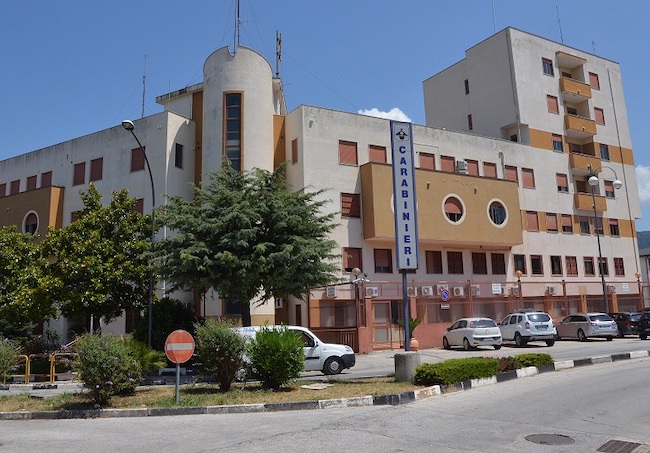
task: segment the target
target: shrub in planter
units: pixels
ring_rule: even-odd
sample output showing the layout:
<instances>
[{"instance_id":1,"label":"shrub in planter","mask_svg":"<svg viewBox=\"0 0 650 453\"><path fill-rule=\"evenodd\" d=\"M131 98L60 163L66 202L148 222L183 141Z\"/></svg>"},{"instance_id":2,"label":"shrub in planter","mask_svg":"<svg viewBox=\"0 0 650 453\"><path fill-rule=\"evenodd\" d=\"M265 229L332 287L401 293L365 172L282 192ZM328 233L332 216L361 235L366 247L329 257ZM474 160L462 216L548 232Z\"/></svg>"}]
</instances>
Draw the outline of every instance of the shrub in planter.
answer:
<instances>
[{"instance_id":1,"label":"shrub in planter","mask_svg":"<svg viewBox=\"0 0 650 453\"><path fill-rule=\"evenodd\" d=\"M260 380L264 388L276 390L294 379L299 378L304 368L304 344L299 332L292 331L283 327L277 328L268 328L264 327L258 331L250 341L247 348L247 355L253 377Z\"/></svg>"},{"instance_id":2,"label":"shrub in planter","mask_svg":"<svg viewBox=\"0 0 650 453\"><path fill-rule=\"evenodd\" d=\"M196 353L201 364L202 369L206 375L214 376L222 391L230 390L232 382L235 378L238 371L242 367L245 348L245 339L233 329L233 322L208 319L205 324L196 327Z\"/></svg>"},{"instance_id":3,"label":"shrub in planter","mask_svg":"<svg viewBox=\"0 0 650 453\"><path fill-rule=\"evenodd\" d=\"M15 367L18 362L18 354L15 346L12 342L7 339L0 338L0 382L4 382L5 376Z\"/></svg>"},{"instance_id":4,"label":"shrub in planter","mask_svg":"<svg viewBox=\"0 0 650 453\"><path fill-rule=\"evenodd\" d=\"M141 368L132 351L126 341L119 337L93 334L85 334L77 338L76 345L78 356L73 363L73 369L77 372L85 387L91 390L94 399L97 404L107 404L112 395L133 394L141 378Z\"/></svg>"},{"instance_id":5,"label":"shrub in planter","mask_svg":"<svg viewBox=\"0 0 650 453\"><path fill-rule=\"evenodd\" d=\"M514 357L514 361L518 368L522 368L532 366L539 367L547 365L550 365L554 363L553 358L549 354L543 353L532 353L528 354L521 354Z\"/></svg>"},{"instance_id":6,"label":"shrub in planter","mask_svg":"<svg viewBox=\"0 0 650 453\"><path fill-rule=\"evenodd\" d=\"M499 366L499 368L498 372L500 373L504 373L516 370L519 367L512 356L507 356L509 357L502 357L498 358Z\"/></svg>"},{"instance_id":7,"label":"shrub in planter","mask_svg":"<svg viewBox=\"0 0 650 453\"><path fill-rule=\"evenodd\" d=\"M466 380L490 377L497 374L499 367L498 359L479 357L471 357L473 358L451 359L437 363L427 363L419 365L415 371L414 383L421 385L448 385L465 381Z\"/></svg>"}]
</instances>

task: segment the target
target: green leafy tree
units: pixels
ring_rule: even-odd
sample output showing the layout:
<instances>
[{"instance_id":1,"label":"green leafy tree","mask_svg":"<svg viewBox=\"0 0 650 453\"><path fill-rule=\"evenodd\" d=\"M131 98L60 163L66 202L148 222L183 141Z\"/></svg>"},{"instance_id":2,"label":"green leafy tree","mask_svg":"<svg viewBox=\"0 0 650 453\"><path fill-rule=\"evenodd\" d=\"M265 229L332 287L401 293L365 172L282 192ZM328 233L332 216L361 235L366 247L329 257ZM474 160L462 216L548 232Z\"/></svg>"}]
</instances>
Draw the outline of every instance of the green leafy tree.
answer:
<instances>
[{"instance_id":1,"label":"green leafy tree","mask_svg":"<svg viewBox=\"0 0 650 453\"><path fill-rule=\"evenodd\" d=\"M152 319L152 325L156 327L152 330L152 348L162 351L166 340L169 334L178 329L182 329L192 333L194 329L194 324L198 321L192 310L183 305L179 300L165 297L153 302ZM148 337L148 316L140 318L133 332L133 338L141 342L147 343Z\"/></svg>"},{"instance_id":2,"label":"green leafy tree","mask_svg":"<svg viewBox=\"0 0 650 453\"><path fill-rule=\"evenodd\" d=\"M160 214L160 221L175 232L166 239L155 243L157 260L163 276L173 290L180 289L203 292L212 287L225 298L242 301L242 325L250 325L250 302L265 303L274 297L303 296L310 288L329 284L335 280L332 250L336 247L336 242L329 239L329 233L334 229L333 214L323 214L323 207L327 202L322 191L291 190L285 178L285 164L272 172L256 169L250 172L234 171L225 160L220 172L212 173L202 187L194 187L195 199L190 201L174 196Z\"/></svg>"},{"instance_id":3,"label":"green leafy tree","mask_svg":"<svg viewBox=\"0 0 650 453\"><path fill-rule=\"evenodd\" d=\"M142 215L134 211L136 199L129 198L126 190L113 193L113 198L107 206L102 206L101 195L91 183L87 192L81 191L81 197L85 207L69 225L59 230L51 230L43 243L44 251L52 262L50 269L56 286L52 291L52 299L64 316L87 316L104 317L108 320L120 316L126 309L142 309L148 302L148 296L151 224L151 217Z\"/></svg>"}]
</instances>

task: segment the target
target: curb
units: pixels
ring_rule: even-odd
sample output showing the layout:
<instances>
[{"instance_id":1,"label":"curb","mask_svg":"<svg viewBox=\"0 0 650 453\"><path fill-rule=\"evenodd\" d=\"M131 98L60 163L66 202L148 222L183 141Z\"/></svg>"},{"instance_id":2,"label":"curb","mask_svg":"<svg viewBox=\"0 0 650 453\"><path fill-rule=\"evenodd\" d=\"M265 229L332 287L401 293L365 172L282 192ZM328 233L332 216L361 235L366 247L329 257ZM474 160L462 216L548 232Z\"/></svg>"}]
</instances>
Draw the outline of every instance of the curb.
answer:
<instances>
[{"instance_id":1,"label":"curb","mask_svg":"<svg viewBox=\"0 0 650 453\"><path fill-rule=\"evenodd\" d=\"M0 412L0 420L43 420L66 419L115 418L126 417L148 417L178 415L200 415L307 410L369 406L396 405L408 404L420 400L438 395L457 392L555 371L603 363L611 363L626 360L650 357L650 351L634 351L590 358L553 362L553 364L541 367L528 367L486 378L474 379L455 384L442 386L438 385L412 391L388 395L280 403L252 404L213 406L172 407L168 408L103 409L47 411L23 412Z\"/></svg>"}]
</instances>

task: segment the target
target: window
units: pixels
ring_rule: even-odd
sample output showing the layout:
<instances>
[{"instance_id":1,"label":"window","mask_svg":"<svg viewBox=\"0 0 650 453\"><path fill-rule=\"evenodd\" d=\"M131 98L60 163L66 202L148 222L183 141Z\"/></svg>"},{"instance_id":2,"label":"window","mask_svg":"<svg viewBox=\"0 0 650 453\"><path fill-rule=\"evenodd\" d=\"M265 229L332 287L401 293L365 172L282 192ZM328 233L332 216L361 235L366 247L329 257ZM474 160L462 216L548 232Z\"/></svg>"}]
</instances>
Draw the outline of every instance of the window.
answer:
<instances>
[{"instance_id":1,"label":"window","mask_svg":"<svg viewBox=\"0 0 650 453\"><path fill-rule=\"evenodd\" d=\"M562 232L565 233L573 233L573 223L572 216L568 214L563 214L561 215L562 221Z\"/></svg>"},{"instance_id":2,"label":"window","mask_svg":"<svg viewBox=\"0 0 650 453\"><path fill-rule=\"evenodd\" d=\"M549 232L558 232L558 228L557 215L556 213L548 213L547 211L546 216L546 231Z\"/></svg>"},{"instance_id":3,"label":"window","mask_svg":"<svg viewBox=\"0 0 650 453\"><path fill-rule=\"evenodd\" d=\"M595 274L594 262L593 257L584 257L584 262L585 276L594 276Z\"/></svg>"},{"instance_id":4,"label":"window","mask_svg":"<svg viewBox=\"0 0 650 453\"><path fill-rule=\"evenodd\" d=\"M501 203L497 201L493 201L490 205L489 210L489 216L491 221L496 225L501 225L505 222L507 217L505 207Z\"/></svg>"},{"instance_id":5,"label":"window","mask_svg":"<svg viewBox=\"0 0 650 453\"><path fill-rule=\"evenodd\" d=\"M578 116L577 109L573 107L566 107L567 114L569 115Z\"/></svg>"},{"instance_id":6,"label":"window","mask_svg":"<svg viewBox=\"0 0 650 453\"><path fill-rule=\"evenodd\" d=\"M558 98L554 96L548 95L547 96L547 102L548 112L551 113L558 114L559 112Z\"/></svg>"},{"instance_id":7,"label":"window","mask_svg":"<svg viewBox=\"0 0 650 453\"><path fill-rule=\"evenodd\" d=\"M539 228L538 215L536 211L527 211L526 214L526 226L528 231L539 231Z\"/></svg>"},{"instance_id":8,"label":"window","mask_svg":"<svg viewBox=\"0 0 650 453\"><path fill-rule=\"evenodd\" d=\"M599 77L596 73L589 72L589 83L592 89L600 90Z\"/></svg>"},{"instance_id":9,"label":"window","mask_svg":"<svg viewBox=\"0 0 650 453\"><path fill-rule=\"evenodd\" d=\"M292 164L294 164L298 162L298 140L297 138L291 141L291 160Z\"/></svg>"},{"instance_id":10,"label":"window","mask_svg":"<svg viewBox=\"0 0 650 453\"><path fill-rule=\"evenodd\" d=\"M243 117L242 112L242 93L225 93L224 98L225 108L224 123L225 134L224 153L233 169L238 170L242 169L241 161L242 159L242 140L243 128L242 121Z\"/></svg>"},{"instance_id":11,"label":"window","mask_svg":"<svg viewBox=\"0 0 650 453\"><path fill-rule=\"evenodd\" d=\"M544 75L554 76L554 73L553 64L551 60L544 58L542 58L543 70Z\"/></svg>"},{"instance_id":12,"label":"window","mask_svg":"<svg viewBox=\"0 0 650 453\"><path fill-rule=\"evenodd\" d=\"M556 183L558 192L562 192L567 193L569 192L568 182L568 178L566 174L558 173L556 173Z\"/></svg>"},{"instance_id":13,"label":"window","mask_svg":"<svg viewBox=\"0 0 650 453\"><path fill-rule=\"evenodd\" d=\"M472 116L473 115L469 114L467 115L468 129L468 130L472 130L473 128L473 121Z\"/></svg>"},{"instance_id":14,"label":"window","mask_svg":"<svg viewBox=\"0 0 650 453\"><path fill-rule=\"evenodd\" d=\"M592 190L587 191L587 184L585 180L575 180L575 182L576 192L581 193L590 193L591 191Z\"/></svg>"},{"instance_id":15,"label":"window","mask_svg":"<svg viewBox=\"0 0 650 453\"><path fill-rule=\"evenodd\" d=\"M591 234L591 232L590 221L588 217L583 216L579 216L580 235L581 234Z\"/></svg>"},{"instance_id":16,"label":"window","mask_svg":"<svg viewBox=\"0 0 650 453\"><path fill-rule=\"evenodd\" d=\"M534 275L543 275L543 265L542 256L540 255L531 255L530 259L531 261L531 274Z\"/></svg>"},{"instance_id":17,"label":"window","mask_svg":"<svg viewBox=\"0 0 650 453\"><path fill-rule=\"evenodd\" d=\"M375 273L392 273L392 258L390 249L375 249L374 251Z\"/></svg>"},{"instance_id":18,"label":"window","mask_svg":"<svg viewBox=\"0 0 650 453\"><path fill-rule=\"evenodd\" d=\"M144 214L144 199L141 198L137 200L134 206L133 211L138 213L140 214Z\"/></svg>"},{"instance_id":19,"label":"window","mask_svg":"<svg viewBox=\"0 0 650 453\"><path fill-rule=\"evenodd\" d=\"M369 145L369 162L387 163L386 152L386 147L381 146Z\"/></svg>"},{"instance_id":20,"label":"window","mask_svg":"<svg viewBox=\"0 0 650 453\"><path fill-rule=\"evenodd\" d=\"M510 141L514 142L518 142L518 135L516 134L514 134L510 136Z\"/></svg>"},{"instance_id":21,"label":"window","mask_svg":"<svg viewBox=\"0 0 650 453\"><path fill-rule=\"evenodd\" d=\"M463 274L464 272L463 267L462 252L449 251L447 252L448 272L450 274Z\"/></svg>"},{"instance_id":22,"label":"window","mask_svg":"<svg viewBox=\"0 0 650 453\"><path fill-rule=\"evenodd\" d=\"M594 230L595 232L597 228L597 234L601 235L602 236L604 235L603 224L603 219L601 218L597 218L594 220L593 218L592 221L594 222L595 226Z\"/></svg>"},{"instance_id":23,"label":"window","mask_svg":"<svg viewBox=\"0 0 650 453\"><path fill-rule=\"evenodd\" d=\"M514 256L513 254L514 264L514 269L517 270L521 271L523 275L527 274L526 268L525 255L515 254Z\"/></svg>"},{"instance_id":24,"label":"window","mask_svg":"<svg viewBox=\"0 0 650 453\"><path fill-rule=\"evenodd\" d=\"M610 159L610 157L608 145L604 144L600 144L599 146L600 154L601 159L609 161Z\"/></svg>"},{"instance_id":25,"label":"window","mask_svg":"<svg viewBox=\"0 0 650 453\"><path fill-rule=\"evenodd\" d=\"M103 176L103 158L99 158L91 160L90 165L90 181L94 181L101 180Z\"/></svg>"},{"instance_id":26,"label":"window","mask_svg":"<svg viewBox=\"0 0 650 453\"><path fill-rule=\"evenodd\" d=\"M599 265L600 275L608 276L609 275L608 264L608 259L605 257L601 258L603 259L599 258Z\"/></svg>"},{"instance_id":27,"label":"window","mask_svg":"<svg viewBox=\"0 0 650 453\"><path fill-rule=\"evenodd\" d=\"M488 162L484 162L483 167L484 177L493 178L497 178L497 173L496 164L494 163Z\"/></svg>"},{"instance_id":28,"label":"window","mask_svg":"<svg viewBox=\"0 0 650 453\"><path fill-rule=\"evenodd\" d=\"M487 275L487 257L486 253L476 252L472 252L472 259L473 273L480 275Z\"/></svg>"},{"instance_id":29,"label":"window","mask_svg":"<svg viewBox=\"0 0 650 453\"><path fill-rule=\"evenodd\" d=\"M357 142L352 142L340 140L339 143L339 164L358 165L357 148Z\"/></svg>"},{"instance_id":30,"label":"window","mask_svg":"<svg viewBox=\"0 0 650 453\"><path fill-rule=\"evenodd\" d=\"M27 191L34 190L36 189L37 183L37 177L38 176L34 175L27 178L27 185L26 189Z\"/></svg>"},{"instance_id":31,"label":"window","mask_svg":"<svg viewBox=\"0 0 650 453\"><path fill-rule=\"evenodd\" d=\"M0 183L0 198L5 197L6 195L6 189L7 185L6 183L2 183L1 185Z\"/></svg>"},{"instance_id":32,"label":"window","mask_svg":"<svg viewBox=\"0 0 650 453\"><path fill-rule=\"evenodd\" d=\"M594 110L595 122L598 124L605 125L605 122L604 109L595 107Z\"/></svg>"},{"instance_id":33,"label":"window","mask_svg":"<svg viewBox=\"0 0 650 453\"><path fill-rule=\"evenodd\" d=\"M617 276L625 276L624 262L623 258L614 258L615 274Z\"/></svg>"},{"instance_id":34,"label":"window","mask_svg":"<svg viewBox=\"0 0 650 453\"><path fill-rule=\"evenodd\" d=\"M492 275L505 275L506 271L505 254L501 253L491 253L491 257Z\"/></svg>"},{"instance_id":35,"label":"window","mask_svg":"<svg viewBox=\"0 0 650 453\"><path fill-rule=\"evenodd\" d=\"M78 163L74 165L73 181L73 185L77 185L84 184L85 180L85 162L81 162L83 163Z\"/></svg>"},{"instance_id":36,"label":"window","mask_svg":"<svg viewBox=\"0 0 650 453\"><path fill-rule=\"evenodd\" d=\"M183 145L181 144L176 143L175 146L175 167L181 169L183 168L183 157L184 159L183 152Z\"/></svg>"},{"instance_id":37,"label":"window","mask_svg":"<svg viewBox=\"0 0 650 453\"><path fill-rule=\"evenodd\" d=\"M441 167L441 171L445 172L454 173L455 171L455 158L452 156L440 156Z\"/></svg>"},{"instance_id":38,"label":"window","mask_svg":"<svg viewBox=\"0 0 650 453\"><path fill-rule=\"evenodd\" d=\"M560 152L564 152L562 136L557 134L552 134L552 147L553 151Z\"/></svg>"},{"instance_id":39,"label":"window","mask_svg":"<svg viewBox=\"0 0 650 453\"><path fill-rule=\"evenodd\" d=\"M363 269L362 264L362 248L355 248L347 247L343 249L342 255L343 263L343 269L347 272L351 272L355 268Z\"/></svg>"},{"instance_id":40,"label":"window","mask_svg":"<svg viewBox=\"0 0 650 453\"><path fill-rule=\"evenodd\" d=\"M521 170L522 174L522 186L525 188L535 188L535 184L534 173L533 169L526 168L522 168Z\"/></svg>"},{"instance_id":41,"label":"window","mask_svg":"<svg viewBox=\"0 0 650 453\"><path fill-rule=\"evenodd\" d=\"M419 157L420 167L422 169L435 170L435 158L434 154L426 153L419 153Z\"/></svg>"},{"instance_id":42,"label":"window","mask_svg":"<svg viewBox=\"0 0 650 453\"><path fill-rule=\"evenodd\" d=\"M505 168L505 173L504 175L506 180L517 182L518 182L518 177L517 168L516 166L512 166L506 165Z\"/></svg>"},{"instance_id":43,"label":"window","mask_svg":"<svg viewBox=\"0 0 650 453\"><path fill-rule=\"evenodd\" d=\"M52 172L50 171L41 174L41 188L48 187L52 186Z\"/></svg>"},{"instance_id":44,"label":"window","mask_svg":"<svg viewBox=\"0 0 650 453\"><path fill-rule=\"evenodd\" d=\"M605 196L608 198L614 199L615 197L615 192L614 190L613 181L605 180L604 182Z\"/></svg>"},{"instance_id":45,"label":"window","mask_svg":"<svg viewBox=\"0 0 650 453\"><path fill-rule=\"evenodd\" d=\"M562 263L561 256L552 256L550 257L551 263L551 271L552 275L556 276L560 276L563 275L562 270Z\"/></svg>"},{"instance_id":46,"label":"window","mask_svg":"<svg viewBox=\"0 0 650 453\"><path fill-rule=\"evenodd\" d=\"M141 148L136 148L131 150L131 172L134 172L144 170L145 164L145 147Z\"/></svg>"},{"instance_id":47,"label":"window","mask_svg":"<svg viewBox=\"0 0 650 453\"><path fill-rule=\"evenodd\" d=\"M12 180L10 184L10 195L18 194L20 191L20 180Z\"/></svg>"},{"instance_id":48,"label":"window","mask_svg":"<svg viewBox=\"0 0 650 453\"><path fill-rule=\"evenodd\" d=\"M443 274L442 257L442 252L438 251L425 251L426 261L426 274Z\"/></svg>"},{"instance_id":49,"label":"window","mask_svg":"<svg viewBox=\"0 0 650 453\"><path fill-rule=\"evenodd\" d=\"M578 276L577 262L577 258L574 256L566 256L565 259L567 276Z\"/></svg>"},{"instance_id":50,"label":"window","mask_svg":"<svg viewBox=\"0 0 650 453\"><path fill-rule=\"evenodd\" d=\"M583 153L581 145L576 143L569 143L570 151L572 153L582 154Z\"/></svg>"},{"instance_id":51,"label":"window","mask_svg":"<svg viewBox=\"0 0 650 453\"><path fill-rule=\"evenodd\" d=\"M23 232L30 234L35 234L38 228L38 218L35 212L31 212L25 217L24 221Z\"/></svg>"},{"instance_id":52,"label":"window","mask_svg":"<svg viewBox=\"0 0 650 453\"><path fill-rule=\"evenodd\" d=\"M620 231L618 219L613 219L609 218L609 223L610 235L613 236L620 236Z\"/></svg>"},{"instance_id":53,"label":"window","mask_svg":"<svg viewBox=\"0 0 650 453\"><path fill-rule=\"evenodd\" d=\"M457 198L453 197L449 197L445 202L444 206L445 214L449 220L455 223L459 221L462 217L463 213L463 209L462 204Z\"/></svg>"},{"instance_id":54,"label":"window","mask_svg":"<svg viewBox=\"0 0 650 453\"><path fill-rule=\"evenodd\" d=\"M240 316L242 313L242 304L239 300L232 298L224 298L223 301L223 311L224 315L229 316Z\"/></svg>"},{"instance_id":55,"label":"window","mask_svg":"<svg viewBox=\"0 0 650 453\"><path fill-rule=\"evenodd\" d=\"M342 217L349 217L360 218L360 194L341 193L341 213Z\"/></svg>"},{"instance_id":56,"label":"window","mask_svg":"<svg viewBox=\"0 0 650 453\"><path fill-rule=\"evenodd\" d=\"M469 94L470 92L469 84L469 80L467 79L464 80L465 94Z\"/></svg>"},{"instance_id":57,"label":"window","mask_svg":"<svg viewBox=\"0 0 650 453\"><path fill-rule=\"evenodd\" d=\"M468 174L474 176L479 176L479 162L476 160L472 160L468 159L466 160L467 164Z\"/></svg>"}]
</instances>

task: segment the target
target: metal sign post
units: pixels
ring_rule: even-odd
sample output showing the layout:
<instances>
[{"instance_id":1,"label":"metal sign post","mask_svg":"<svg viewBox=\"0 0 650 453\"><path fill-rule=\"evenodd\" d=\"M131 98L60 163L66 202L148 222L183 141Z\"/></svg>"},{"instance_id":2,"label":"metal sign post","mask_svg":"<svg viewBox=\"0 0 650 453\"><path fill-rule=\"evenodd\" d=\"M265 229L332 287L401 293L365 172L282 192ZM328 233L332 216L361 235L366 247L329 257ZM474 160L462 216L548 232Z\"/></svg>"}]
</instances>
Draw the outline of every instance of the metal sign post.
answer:
<instances>
[{"instance_id":1,"label":"metal sign post","mask_svg":"<svg viewBox=\"0 0 650 453\"><path fill-rule=\"evenodd\" d=\"M185 330L180 329L171 333L167 338L165 344L165 353L170 361L176 364L175 404L178 405L179 403L180 367L180 363L184 363L190 359L194 352L195 344L193 337Z\"/></svg>"}]
</instances>

